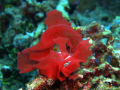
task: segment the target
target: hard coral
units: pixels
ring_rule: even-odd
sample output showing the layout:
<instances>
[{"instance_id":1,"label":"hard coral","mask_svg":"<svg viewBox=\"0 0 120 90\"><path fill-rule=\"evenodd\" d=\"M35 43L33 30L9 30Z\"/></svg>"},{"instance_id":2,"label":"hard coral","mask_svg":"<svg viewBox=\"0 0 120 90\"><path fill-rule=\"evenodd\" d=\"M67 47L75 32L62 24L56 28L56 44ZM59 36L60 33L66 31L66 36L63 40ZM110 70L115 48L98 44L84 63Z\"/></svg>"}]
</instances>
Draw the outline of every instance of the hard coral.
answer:
<instances>
[{"instance_id":1,"label":"hard coral","mask_svg":"<svg viewBox=\"0 0 120 90\"><path fill-rule=\"evenodd\" d=\"M65 80L67 76L68 77L71 78L71 73L75 71L76 69L80 67L79 62L86 62L87 57L93 53L89 50L91 44L89 44L88 40L82 40L82 38L80 34L73 30L74 29L70 26L71 24L65 20L60 12L56 10L53 10L51 11L47 13L47 17L45 21L45 23L48 27L48 28L43 34L38 44L36 44L36 45L26 49L21 52L22 53L18 52L18 56L17 69L20 69L20 73L24 73L29 72L37 68L41 74L45 75L50 78L55 79L55 80L58 79L61 81ZM53 48L56 46L56 45L59 50ZM72 76L73 78L73 75Z\"/></svg>"}]
</instances>

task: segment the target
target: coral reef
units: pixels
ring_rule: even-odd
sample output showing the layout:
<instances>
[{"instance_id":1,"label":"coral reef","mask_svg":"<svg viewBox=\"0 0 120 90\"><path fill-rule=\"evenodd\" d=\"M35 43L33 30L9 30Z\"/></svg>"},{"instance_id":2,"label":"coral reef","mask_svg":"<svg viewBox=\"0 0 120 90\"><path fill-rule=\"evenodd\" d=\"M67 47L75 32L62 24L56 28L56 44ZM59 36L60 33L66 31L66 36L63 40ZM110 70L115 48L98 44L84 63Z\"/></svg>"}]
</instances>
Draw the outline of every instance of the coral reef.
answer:
<instances>
[{"instance_id":1,"label":"coral reef","mask_svg":"<svg viewBox=\"0 0 120 90\"><path fill-rule=\"evenodd\" d=\"M26 84L27 88L27 90L41 90L46 89L54 84L55 80L49 78L45 76L39 75L40 76L36 75L34 80L33 80L30 82Z\"/></svg>"},{"instance_id":2,"label":"coral reef","mask_svg":"<svg viewBox=\"0 0 120 90\"><path fill-rule=\"evenodd\" d=\"M59 3L56 8L57 10L62 12L62 14L65 19L70 20L68 13L68 11L70 8L68 4L68 0L60 0Z\"/></svg>"},{"instance_id":3,"label":"coral reef","mask_svg":"<svg viewBox=\"0 0 120 90\"><path fill-rule=\"evenodd\" d=\"M17 56L22 58L18 59L18 69L21 69L21 73L27 72L32 70L35 68L41 69L38 72L50 78L55 82L53 84L53 82L49 84L47 83L46 79L38 79L42 77L40 74L37 79L36 78L27 85L28 90L31 88L34 90L40 89L41 90L43 89L43 87L46 89L52 90L53 88L63 90L68 90L66 89L72 90L85 89L89 90L90 89L98 89L96 90L103 89L115 89L120 88L119 85L119 79L120 77L118 75L120 70L119 67L120 61L115 55L114 57L113 47L112 49L113 42L112 38L113 38L110 30L106 30L103 25L102 25L97 22L92 22L89 26L74 27L74 30L75 28L77 33L81 34L83 39L87 39L87 38L91 39L90 43L94 44L93 45L91 48L91 49L94 54L88 58L86 62L84 61L78 61L75 65L75 61L73 65L72 66L71 62L64 66L63 70L59 69L62 75L62 76L59 76L60 72L58 75L58 76L53 77L53 73L52 72L55 74L56 71L51 71L53 70L49 69L46 69L49 71L47 71L43 68L40 67L44 64L48 66L45 62L49 59L50 60L55 63L57 61L53 60L56 59L61 60L57 54L57 53L51 51L47 56L44 54L44 50L41 54L40 54L45 55L44 63L42 62L41 61L43 59L41 59L42 57L36 53L37 57L31 53L30 52L34 52L31 50L36 50L36 48L40 50L42 50L42 48L40 49L37 47L39 43L39 46L44 48L41 44L40 42L36 45L30 48L23 51L22 52L23 56L21 57L19 52ZM47 14L47 18L45 22L51 29L53 24L55 29L55 25L60 24L58 23L69 25L69 23L61 19L60 20L57 17L57 15L61 18L59 14L58 15L56 11L52 11ZM59 46L54 45L53 50L60 52L64 56L66 52L64 50L64 46L61 47L62 44L59 44L59 42L56 42L56 38L55 41L58 45ZM77 58L79 58L79 60L84 58L85 55L84 54L80 53L79 52L79 57L77 54ZM49 28L48 28L41 38L41 41L43 37L47 40L47 36L45 35ZM27 53L29 54L30 53L31 60L35 60L38 62L34 62L29 60L29 56L26 57ZM56 16L56 17L55 21L54 21L50 23L49 22L54 16L55 14ZM77 63L80 64L79 69L73 67L77 66ZM70 45L68 51L70 53L75 52L70 50L69 49L71 48ZM28 66L25 70L19 66L21 66L21 65L25 67ZM55 88L54 84L59 83L60 84L56 87ZM26 61L29 61L28 64L22 64ZM33 62L34 64L35 65L31 67L30 62L32 63ZM80 51L77 47L81 47L83 50L83 46L77 46L76 48ZM64 76L68 75L67 76L65 80L63 76ZM44 46L47 47L48 47L49 43L48 44ZM64 61L64 59L63 58L60 62ZM43 70L42 69L48 73L42 72ZM74 60L76 57L76 55L74 55L75 58L73 58ZM47 42L42 41L45 44ZM37 61L39 61L42 63L38 64L39 62ZM49 68L53 66L53 63ZM68 58L73 59L71 58L72 56L72 54L71 55L71 57ZM57 79L61 80L58 82ZM86 52L87 58L90 54L88 56ZM58 20L57 24L56 21L58 19ZM64 42L61 38L60 42L61 40ZM40 60L38 60L37 59L37 58L40 59ZM50 65L50 61L49 62L49 66ZM71 69L71 67L73 68L75 69ZM81 54L83 55L81 56L80 56ZM22 61L22 63L19 62ZM66 63L67 62L63 63L66 64ZM48 79L47 79L48 81L50 80ZM61 22L64 21L63 23ZM49 38L51 37L50 35ZM52 41L51 44L52 46ZM85 63L80 63L83 62ZM70 68L65 68L68 67ZM27 69L28 67L28 71Z\"/></svg>"},{"instance_id":4,"label":"coral reef","mask_svg":"<svg viewBox=\"0 0 120 90\"><path fill-rule=\"evenodd\" d=\"M114 0L0 0L0 90L32 90L30 89L37 90L41 90L45 89L50 90L110 90L120 90L120 75L119 77L120 71L120 35L119 37L120 31L120 10L119 6L120 2L119 0L112 1ZM50 74L54 74L51 72L46 73L39 70L42 69L38 66L35 66L39 61L34 62L34 66L33 63L34 60L30 60L30 64L35 68L39 68L38 69L24 74L20 74L16 67L17 65L17 52L20 52L26 48L34 47L43 37L43 36L47 34L43 34L48 31L50 27L62 23L69 26L71 23L71 30L75 33L81 37L80 41L85 41L89 40L89 45L92 44L90 48L92 55L86 58L83 64L82 59L78 66L74 65L70 67L70 71L66 70L57 70L60 71L60 77L66 77L63 81L60 78L56 77L56 79L50 78ZM42 40L47 44L52 46L51 50L55 52L63 52L60 54L66 56L62 53L70 53L72 58L76 53L80 53L79 51L85 51L77 47L78 51L74 52L75 51L70 49L72 45L69 44L74 42L67 42L67 44L64 48L59 42L63 43L60 37L54 42L58 43L53 45L49 44L48 40ZM53 23L57 18L53 16L49 21L46 21L46 26L44 23L46 16L48 17L47 12L54 10L55 9L59 11L63 14L62 15L66 20L61 19L61 23L56 23ZM49 54L51 57L50 61L54 57L59 59L61 57L56 57L60 55L55 53L55 55ZM70 66L70 62L65 63L63 67ZM64 62L64 59L60 59L58 63ZM74 57L81 58L78 56L85 56L83 55L79 55ZM73 66L76 70L71 70ZM45 51L49 51L47 47ZM55 74L53 77L59 76ZM52 62L50 67L53 67ZM51 31L52 34L56 33ZM48 39L52 39L49 37L48 35ZM70 57L66 58L70 60ZM56 70L56 69L53 68L53 71ZM49 68L47 71L51 70ZM65 29L65 31L69 29ZM32 58L35 59L35 57Z\"/></svg>"},{"instance_id":5,"label":"coral reef","mask_svg":"<svg viewBox=\"0 0 120 90\"><path fill-rule=\"evenodd\" d=\"M96 6L96 4L92 2L95 2L96 0L89 0L89 1L85 1L85 0L71 0L69 2L72 7L72 8L75 7L76 10L79 10L80 12L91 11L91 10L94 10ZM75 6L76 6L76 7Z\"/></svg>"},{"instance_id":6,"label":"coral reef","mask_svg":"<svg viewBox=\"0 0 120 90\"><path fill-rule=\"evenodd\" d=\"M119 31L120 27L119 28L120 24L120 16L116 16L116 17L111 24L112 24L110 29L111 29L112 34L114 38L114 42L113 46L115 50L120 50L120 42L119 44L120 40L120 34L119 36L120 32L120 29Z\"/></svg>"}]
</instances>

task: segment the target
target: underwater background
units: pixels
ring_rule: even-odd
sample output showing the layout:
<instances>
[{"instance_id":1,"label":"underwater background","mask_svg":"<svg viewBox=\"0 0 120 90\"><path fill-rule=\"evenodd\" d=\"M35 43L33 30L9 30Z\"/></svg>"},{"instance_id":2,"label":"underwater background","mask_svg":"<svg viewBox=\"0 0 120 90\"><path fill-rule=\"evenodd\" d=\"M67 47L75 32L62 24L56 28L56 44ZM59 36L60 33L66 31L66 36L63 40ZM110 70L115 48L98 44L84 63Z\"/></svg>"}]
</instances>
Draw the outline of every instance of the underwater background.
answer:
<instances>
[{"instance_id":1,"label":"underwater background","mask_svg":"<svg viewBox=\"0 0 120 90\"><path fill-rule=\"evenodd\" d=\"M0 90L120 90L120 11L120 0L0 0ZM55 9L61 12L63 17L69 22L71 23L71 26L77 33L78 29L83 41L89 39L91 45L90 49L93 54L86 58L86 62L80 62L80 67L75 70L72 74L77 74L76 78L68 79L68 76L64 81L60 81L57 79L52 79L43 75L36 69L30 72L20 74L17 68L18 60L17 53L25 49L33 46L37 44L48 27L47 28L48 24L44 23L47 16L46 13ZM53 49L58 47L54 46ZM47 21L51 23L53 21ZM69 47L66 49L69 50ZM83 54L86 55L87 53ZM44 41L47 42L49 41Z\"/></svg>"}]
</instances>

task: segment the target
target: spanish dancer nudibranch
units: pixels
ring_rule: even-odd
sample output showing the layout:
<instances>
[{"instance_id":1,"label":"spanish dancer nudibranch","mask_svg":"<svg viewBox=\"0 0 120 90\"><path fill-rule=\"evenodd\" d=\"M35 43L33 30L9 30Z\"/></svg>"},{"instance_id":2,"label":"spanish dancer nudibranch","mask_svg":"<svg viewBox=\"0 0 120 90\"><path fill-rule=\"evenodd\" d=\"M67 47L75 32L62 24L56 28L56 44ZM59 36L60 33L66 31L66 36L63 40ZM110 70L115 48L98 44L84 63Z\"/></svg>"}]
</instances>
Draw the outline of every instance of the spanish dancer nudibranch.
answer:
<instances>
[{"instance_id":1,"label":"spanish dancer nudibranch","mask_svg":"<svg viewBox=\"0 0 120 90\"><path fill-rule=\"evenodd\" d=\"M62 17L62 13L56 10L53 10L51 11L47 13L47 17L44 23L48 26L48 28L43 34L40 39L40 41L36 45L29 48L25 49L21 52L18 52L17 69L21 70L20 71L20 73L24 73L29 72L35 69L36 68L40 71L38 72L48 77L57 80L55 79L60 79L58 80L62 81L66 79L66 77L71 78L75 76L70 74L76 70L76 69L80 67L79 61L85 63L87 59L87 57L91 55L93 53L89 50L91 46L92 45L88 43L89 39L87 40L82 40L82 36L79 34L77 30L76 31L71 27L71 23L70 23Z\"/></svg>"}]
</instances>

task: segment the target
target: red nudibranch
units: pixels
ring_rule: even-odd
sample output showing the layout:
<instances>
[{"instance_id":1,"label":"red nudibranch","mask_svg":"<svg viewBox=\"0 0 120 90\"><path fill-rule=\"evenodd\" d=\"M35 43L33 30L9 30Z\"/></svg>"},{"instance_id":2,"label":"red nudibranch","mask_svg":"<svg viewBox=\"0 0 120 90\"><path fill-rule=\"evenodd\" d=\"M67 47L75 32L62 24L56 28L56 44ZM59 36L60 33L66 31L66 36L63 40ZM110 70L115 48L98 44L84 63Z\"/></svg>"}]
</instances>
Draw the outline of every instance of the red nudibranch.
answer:
<instances>
[{"instance_id":1,"label":"red nudibranch","mask_svg":"<svg viewBox=\"0 0 120 90\"><path fill-rule=\"evenodd\" d=\"M56 10L53 10L47 13L47 17L44 23L48 26L48 28L43 34L41 37L40 41L36 45L29 48L25 49L21 52L18 52L17 69L20 69L20 73L24 73L29 72L37 68L41 74L45 75L50 78L54 79L58 79L61 81L65 80L67 76L69 78L71 73L75 71L76 69L80 67L79 62L86 62L87 57L93 53L89 50L91 44L89 44L88 40L82 40L82 39L81 35L74 30L73 29L71 26L71 23L70 23L63 18L61 12L60 12ZM58 51L53 49L55 46L56 45L57 45L59 49L59 53Z\"/></svg>"}]
</instances>

